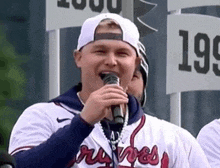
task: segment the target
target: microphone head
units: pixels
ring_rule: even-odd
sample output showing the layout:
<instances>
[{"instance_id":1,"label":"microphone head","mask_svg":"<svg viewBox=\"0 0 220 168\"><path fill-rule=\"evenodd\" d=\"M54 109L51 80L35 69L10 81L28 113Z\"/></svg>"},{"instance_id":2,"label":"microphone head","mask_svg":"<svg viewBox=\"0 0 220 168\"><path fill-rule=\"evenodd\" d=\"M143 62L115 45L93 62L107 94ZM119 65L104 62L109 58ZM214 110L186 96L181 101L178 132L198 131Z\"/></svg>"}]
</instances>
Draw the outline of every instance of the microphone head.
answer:
<instances>
[{"instance_id":1,"label":"microphone head","mask_svg":"<svg viewBox=\"0 0 220 168\"><path fill-rule=\"evenodd\" d=\"M109 73L105 74L101 74L101 76L100 76L104 83L105 84L119 84L119 80L118 76L114 73Z\"/></svg>"},{"instance_id":2,"label":"microphone head","mask_svg":"<svg viewBox=\"0 0 220 168\"><path fill-rule=\"evenodd\" d=\"M10 155L6 152L4 151L0 151L0 168L2 167L15 168L15 159Z\"/></svg>"}]
</instances>

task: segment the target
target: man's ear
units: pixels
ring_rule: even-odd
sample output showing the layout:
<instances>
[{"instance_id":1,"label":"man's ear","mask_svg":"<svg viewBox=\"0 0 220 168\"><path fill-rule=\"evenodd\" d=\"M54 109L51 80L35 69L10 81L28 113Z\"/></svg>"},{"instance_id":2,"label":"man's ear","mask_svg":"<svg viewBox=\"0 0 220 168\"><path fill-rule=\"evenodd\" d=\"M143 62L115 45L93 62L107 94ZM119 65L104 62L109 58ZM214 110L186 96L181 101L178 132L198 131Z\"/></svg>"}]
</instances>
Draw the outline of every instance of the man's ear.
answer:
<instances>
[{"instance_id":1,"label":"man's ear","mask_svg":"<svg viewBox=\"0 0 220 168\"><path fill-rule=\"evenodd\" d=\"M75 50L73 53L73 55L75 62L76 65L79 69L81 66L81 56L82 58L81 53L79 50Z\"/></svg>"}]
</instances>

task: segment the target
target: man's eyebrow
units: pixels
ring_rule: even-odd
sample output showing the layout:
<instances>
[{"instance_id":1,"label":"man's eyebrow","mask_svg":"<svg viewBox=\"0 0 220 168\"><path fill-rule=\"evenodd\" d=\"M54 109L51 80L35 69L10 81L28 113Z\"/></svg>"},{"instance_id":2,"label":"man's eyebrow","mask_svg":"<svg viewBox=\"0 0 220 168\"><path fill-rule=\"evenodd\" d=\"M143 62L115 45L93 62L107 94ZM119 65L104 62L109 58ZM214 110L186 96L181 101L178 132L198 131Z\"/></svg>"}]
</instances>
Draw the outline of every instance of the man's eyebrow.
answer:
<instances>
[{"instance_id":1,"label":"man's eyebrow","mask_svg":"<svg viewBox=\"0 0 220 168\"><path fill-rule=\"evenodd\" d=\"M123 48L119 48L118 51L124 51L131 52L130 49L129 49L125 47L121 47Z\"/></svg>"},{"instance_id":2,"label":"man's eyebrow","mask_svg":"<svg viewBox=\"0 0 220 168\"><path fill-rule=\"evenodd\" d=\"M108 49L111 48L107 45L103 44L94 44L92 47L93 50L98 49ZM129 48L122 46L118 48L117 47L116 51L122 52L122 51L131 53L131 52L130 48Z\"/></svg>"},{"instance_id":3,"label":"man's eyebrow","mask_svg":"<svg viewBox=\"0 0 220 168\"><path fill-rule=\"evenodd\" d=\"M108 48L108 46L101 44L95 44L91 47L94 49L99 48Z\"/></svg>"}]
</instances>

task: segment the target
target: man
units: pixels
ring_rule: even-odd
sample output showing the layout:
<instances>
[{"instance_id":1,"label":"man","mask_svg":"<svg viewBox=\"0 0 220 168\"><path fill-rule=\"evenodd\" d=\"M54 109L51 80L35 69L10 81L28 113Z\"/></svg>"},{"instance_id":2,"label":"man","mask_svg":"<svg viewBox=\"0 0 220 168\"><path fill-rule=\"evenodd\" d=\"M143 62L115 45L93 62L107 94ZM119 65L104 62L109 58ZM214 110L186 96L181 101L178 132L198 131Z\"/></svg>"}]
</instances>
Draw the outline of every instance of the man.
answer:
<instances>
[{"instance_id":1,"label":"man","mask_svg":"<svg viewBox=\"0 0 220 168\"><path fill-rule=\"evenodd\" d=\"M132 79L128 86L128 88L127 93L132 95L137 98L137 99L140 103L141 106L146 114L153 116L157 116L155 114L150 111L148 107L145 106L147 98L147 92L146 92L148 84L147 85L148 79L148 75L149 63L145 52L145 48L143 47L141 47L140 51L142 58L141 64L135 71Z\"/></svg>"},{"instance_id":2,"label":"man","mask_svg":"<svg viewBox=\"0 0 220 168\"><path fill-rule=\"evenodd\" d=\"M101 14L86 20L82 26L81 32L78 41L78 45L74 55L76 65L81 69L81 79L82 85L81 90L76 86L48 103L38 103L26 109L20 117L12 131L9 149L9 153L15 157L18 168L23 167L27 168L32 167L46 168L55 167L78 167L82 168L113 167L126 167L189 168L188 156L185 151L186 144L180 141L180 133L167 123L150 116L144 114L137 100L132 96L126 94L127 89L135 71L140 64L141 58L140 50L139 33L135 25L130 21L116 14L111 14ZM195 167L209 167L207 160L196 142L195 144L198 154L192 150ZM119 125L114 122L111 107L115 105L120 105L125 122ZM101 76L113 73L117 75L120 80L119 85L115 84L104 84ZM187 137L189 141L194 139Z\"/></svg>"},{"instance_id":3,"label":"man","mask_svg":"<svg viewBox=\"0 0 220 168\"><path fill-rule=\"evenodd\" d=\"M136 97L140 103L142 107L144 107L146 102L147 94L146 96L146 91L148 79L148 73L149 65L147 57L145 53L145 49L144 46L141 45L140 48L140 52L142 60L140 65L135 71L132 79L128 87L127 93L128 93Z\"/></svg>"},{"instance_id":4,"label":"man","mask_svg":"<svg viewBox=\"0 0 220 168\"><path fill-rule=\"evenodd\" d=\"M197 137L197 139L199 143L206 155L211 167L214 168L219 168L220 166L220 129L220 119L216 119L214 120L203 127L200 131Z\"/></svg>"}]
</instances>

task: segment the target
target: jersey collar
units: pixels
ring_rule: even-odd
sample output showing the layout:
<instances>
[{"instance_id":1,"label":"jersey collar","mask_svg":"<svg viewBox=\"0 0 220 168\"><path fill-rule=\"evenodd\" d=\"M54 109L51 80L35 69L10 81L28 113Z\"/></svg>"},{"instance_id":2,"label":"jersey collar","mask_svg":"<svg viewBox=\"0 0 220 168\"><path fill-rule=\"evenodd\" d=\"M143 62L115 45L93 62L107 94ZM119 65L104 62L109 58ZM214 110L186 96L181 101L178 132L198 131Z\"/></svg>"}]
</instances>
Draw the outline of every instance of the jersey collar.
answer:
<instances>
[{"instance_id":1,"label":"jersey collar","mask_svg":"<svg viewBox=\"0 0 220 168\"><path fill-rule=\"evenodd\" d=\"M84 106L83 105L79 99L77 95L77 91L78 93L81 89L81 84L79 84L73 87L65 93L49 101L49 102L62 103L71 108L76 110L80 111L82 110ZM138 102L136 98L130 95L128 95L129 100L128 104L129 112L129 116L128 125L129 125L135 122L141 118L144 113L142 108L141 108L139 103Z\"/></svg>"}]
</instances>

